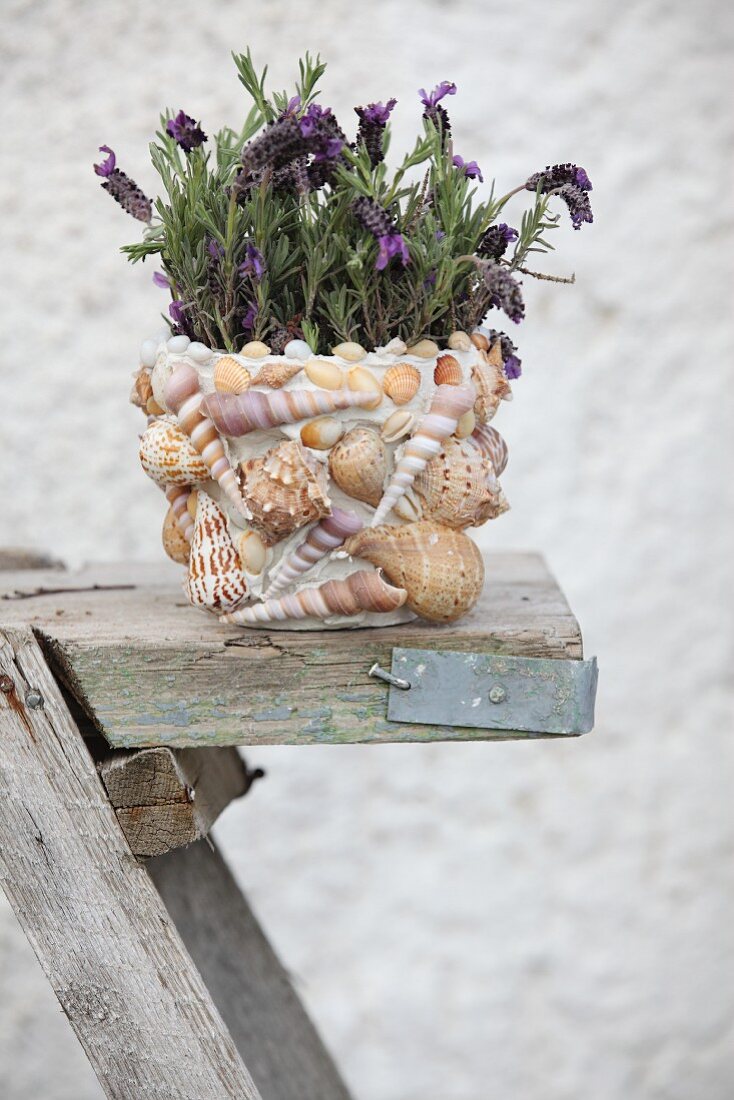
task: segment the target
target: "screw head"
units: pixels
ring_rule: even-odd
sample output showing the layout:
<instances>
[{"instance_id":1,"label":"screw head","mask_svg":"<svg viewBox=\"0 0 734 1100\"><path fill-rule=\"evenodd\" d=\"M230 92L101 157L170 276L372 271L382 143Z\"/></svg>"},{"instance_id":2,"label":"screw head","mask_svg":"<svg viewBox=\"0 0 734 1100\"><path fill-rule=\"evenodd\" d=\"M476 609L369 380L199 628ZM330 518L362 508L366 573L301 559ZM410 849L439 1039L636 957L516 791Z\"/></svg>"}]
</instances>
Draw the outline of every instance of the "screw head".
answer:
<instances>
[{"instance_id":1,"label":"screw head","mask_svg":"<svg viewBox=\"0 0 734 1100\"><path fill-rule=\"evenodd\" d=\"M507 697L507 693L504 687L500 683L492 686L489 692L489 699L494 704L498 704L504 702Z\"/></svg>"},{"instance_id":2,"label":"screw head","mask_svg":"<svg viewBox=\"0 0 734 1100\"><path fill-rule=\"evenodd\" d=\"M32 709L37 709L43 706L44 702L43 696L38 689L30 688L25 695L25 701L27 706Z\"/></svg>"}]
</instances>

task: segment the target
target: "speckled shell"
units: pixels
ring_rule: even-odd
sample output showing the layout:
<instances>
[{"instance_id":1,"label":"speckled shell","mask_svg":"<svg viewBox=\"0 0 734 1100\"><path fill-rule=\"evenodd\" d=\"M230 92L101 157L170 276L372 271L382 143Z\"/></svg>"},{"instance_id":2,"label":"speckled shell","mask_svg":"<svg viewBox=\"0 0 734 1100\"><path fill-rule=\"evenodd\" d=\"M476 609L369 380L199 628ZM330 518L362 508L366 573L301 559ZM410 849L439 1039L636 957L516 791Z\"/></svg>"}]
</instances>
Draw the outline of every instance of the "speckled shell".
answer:
<instances>
[{"instance_id":1,"label":"speckled shell","mask_svg":"<svg viewBox=\"0 0 734 1100\"><path fill-rule=\"evenodd\" d=\"M321 520L310 530L301 544L280 562L264 598L269 598L283 591L298 580L325 556L343 544L346 539L361 529L364 523L355 512L334 508L331 515Z\"/></svg>"},{"instance_id":2,"label":"speckled shell","mask_svg":"<svg viewBox=\"0 0 734 1100\"><path fill-rule=\"evenodd\" d=\"M162 530L162 544L165 552L170 559L179 564L186 565L189 559L191 545L179 526L177 518L172 506L170 506L165 517Z\"/></svg>"},{"instance_id":3,"label":"speckled shell","mask_svg":"<svg viewBox=\"0 0 734 1100\"><path fill-rule=\"evenodd\" d=\"M422 498L423 516L451 528L461 529L471 526L479 526L508 508L496 479L491 462L471 443L450 438L446 440L440 452L415 479L414 490Z\"/></svg>"},{"instance_id":4,"label":"speckled shell","mask_svg":"<svg viewBox=\"0 0 734 1100\"><path fill-rule=\"evenodd\" d=\"M225 515L216 503L205 492L200 491L197 496L197 511L191 548L188 573L184 586L188 599L194 606L217 611L229 610L237 606L247 595L247 581L241 566L239 556L230 536Z\"/></svg>"},{"instance_id":5,"label":"speckled shell","mask_svg":"<svg viewBox=\"0 0 734 1100\"><path fill-rule=\"evenodd\" d=\"M274 389L279 389L294 377L302 370L304 365L302 361L273 360L265 363L253 379L253 385L264 386Z\"/></svg>"},{"instance_id":6,"label":"speckled shell","mask_svg":"<svg viewBox=\"0 0 734 1100\"><path fill-rule=\"evenodd\" d=\"M238 394L244 392L249 388L252 379L249 371L231 356L225 356L217 360L214 368L213 377L215 389L219 392Z\"/></svg>"},{"instance_id":7,"label":"speckled shell","mask_svg":"<svg viewBox=\"0 0 734 1100\"><path fill-rule=\"evenodd\" d=\"M311 617L324 620L334 616L353 616L362 611L388 613L396 610L406 602L406 592L387 583L378 572L360 570L341 580L330 580L316 587L303 589L297 593L267 600L262 603L243 608L221 617L221 621L244 625L307 618Z\"/></svg>"},{"instance_id":8,"label":"speckled shell","mask_svg":"<svg viewBox=\"0 0 734 1100\"><path fill-rule=\"evenodd\" d=\"M240 474L244 496L251 513L251 524L261 535L266 546L272 546L299 528L328 514L331 508L328 492L328 476L325 466L317 460L297 441L286 441L269 450L265 455L241 463Z\"/></svg>"},{"instance_id":9,"label":"speckled shell","mask_svg":"<svg viewBox=\"0 0 734 1100\"><path fill-rule=\"evenodd\" d=\"M159 485L190 485L207 481L211 476L210 470L188 436L171 417L165 417L152 421L141 437L139 455L141 464L146 474Z\"/></svg>"},{"instance_id":10,"label":"speckled shell","mask_svg":"<svg viewBox=\"0 0 734 1100\"><path fill-rule=\"evenodd\" d=\"M508 461L508 449L506 441L493 426L480 424L474 430L471 437L473 442L491 462L494 470L495 476L499 477L505 469Z\"/></svg>"},{"instance_id":11,"label":"speckled shell","mask_svg":"<svg viewBox=\"0 0 734 1100\"><path fill-rule=\"evenodd\" d=\"M345 542L345 550L355 558L363 558L382 569L391 583L407 591L406 605L416 614L429 621L452 622L459 618L474 606L481 594L484 578L484 568L481 554L475 544L462 532L445 527L428 519L401 527L381 526L364 529Z\"/></svg>"},{"instance_id":12,"label":"speckled shell","mask_svg":"<svg viewBox=\"0 0 734 1100\"><path fill-rule=\"evenodd\" d=\"M420 388L421 378L420 372L413 364L402 362L390 367L383 376L382 385L385 394L398 406L403 405L411 401Z\"/></svg>"},{"instance_id":13,"label":"speckled shell","mask_svg":"<svg viewBox=\"0 0 734 1100\"><path fill-rule=\"evenodd\" d=\"M474 407L474 412L479 423L487 423L493 418L501 400L509 400L511 396L511 388L504 374L500 344L498 339L488 355L483 355L482 360L472 368L471 377L477 391L477 397Z\"/></svg>"},{"instance_id":14,"label":"speckled shell","mask_svg":"<svg viewBox=\"0 0 734 1100\"><path fill-rule=\"evenodd\" d=\"M370 427L357 427L350 430L344 437L329 453L329 467L333 480L342 491L353 498L376 506L382 496L384 483L388 470L387 452L383 441L377 431Z\"/></svg>"},{"instance_id":15,"label":"speckled shell","mask_svg":"<svg viewBox=\"0 0 734 1100\"><path fill-rule=\"evenodd\" d=\"M434 372L434 382L438 385L445 384L459 386L463 381L463 372L461 366L456 358L449 354L443 354L438 359Z\"/></svg>"}]
</instances>

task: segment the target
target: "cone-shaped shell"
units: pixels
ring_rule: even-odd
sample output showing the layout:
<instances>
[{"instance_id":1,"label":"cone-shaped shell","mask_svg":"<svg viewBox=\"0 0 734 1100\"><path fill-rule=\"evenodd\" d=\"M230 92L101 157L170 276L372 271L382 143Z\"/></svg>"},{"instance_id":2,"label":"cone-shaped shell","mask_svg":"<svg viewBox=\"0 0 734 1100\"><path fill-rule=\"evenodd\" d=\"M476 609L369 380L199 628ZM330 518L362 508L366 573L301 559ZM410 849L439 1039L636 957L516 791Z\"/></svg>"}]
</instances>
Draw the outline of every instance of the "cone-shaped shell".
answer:
<instances>
[{"instance_id":1,"label":"cone-shaped shell","mask_svg":"<svg viewBox=\"0 0 734 1100\"><path fill-rule=\"evenodd\" d=\"M286 441L273 448L260 457L248 460L240 465L240 472L244 495L251 514L251 524L260 534L266 546L272 546L299 528L330 513L331 506L328 494L328 477L326 468L304 449L299 441Z\"/></svg>"},{"instance_id":2,"label":"cone-shaped shell","mask_svg":"<svg viewBox=\"0 0 734 1100\"><path fill-rule=\"evenodd\" d=\"M207 481L211 477L210 470L188 436L171 417L153 420L141 437L139 455L141 464L146 474L159 485L173 484L180 485L189 485Z\"/></svg>"},{"instance_id":3,"label":"cone-shaped shell","mask_svg":"<svg viewBox=\"0 0 734 1100\"><path fill-rule=\"evenodd\" d=\"M477 391L477 397L474 408L478 423L487 423L495 414L501 400L508 400L511 396L511 388L504 374L500 340L497 340L488 355L483 355L482 360L472 368L471 377Z\"/></svg>"},{"instance_id":4,"label":"cone-shaped shell","mask_svg":"<svg viewBox=\"0 0 734 1100\"><path fill-rule=\"evenodd\" d=\"M474 606L483 590L484 568L481 554L475 544L462 532L447 528L427 519L405 526L397 527L383 526L364 529L346 541L345 550L355 558L363 558L382 569L391 583L407 591L406 603L409 609L428 621L451 622L459 618Z\"/></svg>"},{"instance_id":5,"label":"cone-shaped shell","mask_svg":"<svg viewBox=\"0 0 734 1100\"><path fill-rule=\"evenodd\" d=\"M506 510L507 506L495 477L491 462L471 443L448 438L439 453L416 478L413 487L422 500L424 518L429 518L448 527L459 529L471 526L478 526Z\"/></svg>"},{"instance_id":6,"label":"cone-shaped shell","mask_svg":"<svg viewBox=\"0 0 734 1100\"><path fill-rule=\"evenodd\" d=\"M352 429L332 449L329 454L329 467L333 480L342 491L352 498L365 502L375 507L381 498L388 469L388 461L386 447L378 432L370 427L357 427Z\"/></svg>"},{"instance_id":7,"label":"cone-shaped shell","mask_svg":"<svg viewBox=\"0 0 734 1100\"><path fill-rule=\"evenodd\" d=\"M265 363L255 376L253 380L253 385L264 386L274 389L279 389L299 373L303 368L303 361L274 360Z\"/></svg>"},{"instance_id":8,"label":"cone-shaped shell","mask_svg":"<svg viewBox=\"0 0 734 1100\"><path fill-rule=\"evenodd\" d=\"M303 445L318 450L327 450L334 446L343 436L345 432L345 423L333 417L319 417L305 424L301 429L300 434Z\"/></svg>"},{"instance_id":9,"label":"cone-shaped shell","mask_svg":"<svg viewBox=\"0 0 734 1100\"><path fill-rule=\"evenodd\" d=\"M312 528L298 548L281 561L269 587L265 594L265 598L269 598L285 590L324 557L343 544L346 539L361 529L363 525L361 518L354 512L334 508L331 515L320 521Z\"/></svg>"},{"instance_id":10,"label":"cone-shaped shell","mask_svg":"<svg viewBox=\"0 0 734 1100\"><path fill-rule=\"evenodd\" d=\"M403 405L411 401L420 388L421 378L420 372L413 364L402 362L390 367L383 376L382 385L385 394L398 406Z\"/></svg>"},{"instance_id":11,"label":"cone-shaped shell","mask_svg":"<svg viewBox=\"0 0 734 1100\"><path fill-rule=\"evenodd\" d=\"M262 603L243 608L221 617L221 621L244 625L302 619L311 617L323 620L336 616L353 616L363 611L385 613L395 611L405 603L406 592L387 583L378 572L363 570L354 573L342 580L330 580L314 588L305 588L295 594L269 599Z\"/></svg>"},{"instance_id":12,"label":"cone-shaped shell","mask_svg":"<svg viewBox=\"0 0 734 1100\"><path fill-rule=\"evenodd\" d=\"M506 468L508 457L508 449L506 441L492 425L479 424L474 430L471 438L474 443L491 462L496 476L500 476Z\"/></svg>"},{"instance_id":13,"label":"cone-shaped shell","mask_svg":"<svg viewBox=\"0 0 734 1100\"><path fill-rule=\"evenodd\" d=\"M463 372L461 366L456 358L449 354L443 354L438 359L434 372L434 382L438 385L446 384L459 386L463 381Z\"/></svg>"},{"instance_id":14,"label":"cone-shaped shell","mask_svg":"<svg viewBox=\"0 0 734 1100\"><path fill-rule=\"evenodd\" d=\"M461 416L472 407L476 397L476 391L470 383L459 386L442 385L438 387L428 411L419 422L412 437L406 442L387 489L379 503L373 521L373 526L380 524L387 516L395 504L430 460L440 451L443 441L453 433Z\"/></svg>"},{"instance_id":15,"label":"cone-shaped shell","mask_svg":"<svg viewBox=\"0 0 734 1100\"><path fill-rule=\"evenodd\" d=\"M189 563L189 569L184 588L190 603L195 606L217 611L228 610L237 606L247 594L247 583L237 551L230 536L225 515L215 502L204 491L197 493L197 511Z\"/></svg>"},{"instance_id":16,"label":"cone-shaped shell","mask_svg":"<svg viewBox=\"0 0 734 1100\"><path fill-rule=\"evenodd\" d=\"M172 506L167 510L162 529L162 544L165 552L170 559L179 564L186 565L189 559L191 544L184 534L180 527Z\"/></svg>"},{"instance_id":17,"label":"cone-shaped shell","mask_svg":"<svg viewBox=\"0 0 734 1100\"><path fill-rule=\"evenodd\" d=\"M322 390L294 389L265 393L251 389L240 395L210 394L202 401L202 409L211 419L218 430L227 436L238 437L259 429L266 430L280 425L331 413L340 409L368 406L374 402L374 393L356 392L346 389L331 392Z\"/></svg>"},{"instance_id":18,"label":"cone-shaped shell","mask_svg":"<svg viewBox=\"0 0 734 1100\"><path fill-rule=\"evenodd\" d=\"M224 356L216 361L213 375L214 385L217 392L237 394L244 392L249 388L252 379L249 371L232 356Z\"/></svg>"}]
</instances>

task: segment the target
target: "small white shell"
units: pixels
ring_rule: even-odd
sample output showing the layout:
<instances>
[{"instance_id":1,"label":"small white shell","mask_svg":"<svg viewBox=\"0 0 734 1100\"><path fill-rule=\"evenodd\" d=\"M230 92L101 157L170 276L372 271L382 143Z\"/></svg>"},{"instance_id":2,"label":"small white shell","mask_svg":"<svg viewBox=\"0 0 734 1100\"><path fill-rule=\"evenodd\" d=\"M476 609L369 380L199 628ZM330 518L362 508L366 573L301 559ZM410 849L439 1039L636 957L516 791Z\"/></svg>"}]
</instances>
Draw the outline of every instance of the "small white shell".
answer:
<instances>
[{"instance_id":1,"label":"small white shell","mask_svg":"<svg viewBox=\"0 0 734 1100\"><path fill-rule=\"evenodd\" d=\"M283 350L283 354L287 357L303 360L309 359L313 353L311 348L305 341L297 339L293 339L286 344Z\"/></svg>"},{"instance_id":2,"label":"small white shell","mask_svg":"<svg viewBox=\"0 0 734 1100\"><path fill-rule=\"evenodd\" d=\"M448 339L448 347L453 350L466 351L470 351L473 346L472 342L468 334L462 331L456 331L451 334Z\"/></svg>"},{"instance_id":3,"label":"small white shell","mask_svg":"<svg viewBox=\"0 0 734 1100\"><path fill-rule=\"evenodd\" d=\"M427 359L436 357L439 353L439 348L435 341L427 339L423 339L407 349L407 355Z\"/></svg>"},{"instance_id":4,"label":"small white shell","mask_svg":"<svg viewBox=\"0 0 734 1100\"><path fill-rule=\"evenodd\" d=\"M389 341L388 344L383 347L378 349L379 352L388 355L401 356L405 354L407 350L407 346L404 341L396 337Z\"/></svg>"},{"instance_id":5,"label":"small white shell","mask_svg":"<svg viewBox=\"0 0 734 1100\"><path fill-rule=\"evenodd\" d=\"M476 416L472 408L459 418L454 434L459 439L464 439L471 435L475 428L476 424Z\"/></svg>"},{"instance_id":6,"label":"small white shell","mask_svg":"<svg viewBox=\"0 0 734 1100\"><path fill-rule=\"evenodd\" d=\"M141 365L148 368L152 368L155 364L157 356L158 342L152 339L147 339L141 344L140 351L140 361Z\"/></svg>"},{"instance_id":7,"label":"small white shell","mask_svg":"<svg viewBox=\"0 0 734 1100\"><path fill-rule=\"evenodd\" d=\"M414 413L404 409L396 409L384 422L381 429L381 436L384 442L394 442L410 432L414 424L416 418Z\"/></svg>"},{"instance_id":8,"label":"small white shell","mask_svg":"<svg viewBox=\"0 0 734 1100\"><path fill-rule=\"evenodd\" d=\"M251 341L244 345L239 354L247 358L254 359L265 358L270 352L270 348L265 344L260 341Z\"/></svg>"},{"instance_id":9,"label":"small white shell","mask_svg":"<svg viewBox=\"0 0 734 1100\"><path fill-rule=\"evenodd\" d=\"M170 338L167 342L167 347L169 351L176 353L181 353L187 350L191 342L189 337L181 334Z\"/></svg>"},{"instance_id":10,"label":"small white shell","mask_svg":"<svg viewBox=\"0 0 734 1100\"><path fill-rule=\"evenodd\" d=\"M198 363L204 363L209 361L213 354L212 350L202 343L195 341L190 344L187 350L188 356Z\"/></svg>"},{"instance_id":11,"label":"small white shell","mask_svg":"<svg viewBox=\"0 0 734 1100\"><path fill-rule=\"evenodd\" d=\"M335 390L341 389L344 385L344 374L341 367L336 363L323 359L315 358L306 363L305 374L312 383L322 389Z\"/></svg>"},{"instance_id":12,"label":"small white shell","mask_svg":"<svg viewBox=\"0 0 734 1100\"><path fill-rule=\"evenodd\" d=\"M245 572L255 576L260 574L264 568L267 555L267 549L260 535L251 528L243 532L236 541L236 545L241 564Z\"/></svg>"},{"instance_id":13,"label":"small white shell","mask_svg":"<svg viewBox=\"0 0 734 1100\"><path fill-rule=\"evenodd\" d=\"M328 450L336 444L345 434L346 426L344 422L334 417L324 416L312 420L303 425L300 432L301 442L307 447L319 450Z\"/></svg>"},{"instance_id":14,"label":"small white shell","mask_svg":"<svg viewBox=\"0 0 734 1100\"><path fill-rule=\"evenodd\" d=\"M365 358L367 352L362 346L355 342L348 341L339 344L332 348L332 354L341 358L349 362L357 362Z\"/></svg>"},{"instance_id":15,"label":"small white shell","mask_svg":"<svg viewBox=\"0 0 734 1100\"><path fill-rule=\"evenodd\" d=\"M374 400L364 407L370 409L378 408L383 399L383 391L381 383L371 371L363 367L353 367L348 371L347 381L348 389L354 392L374 393Z\"/></svg>"}]
</instances>

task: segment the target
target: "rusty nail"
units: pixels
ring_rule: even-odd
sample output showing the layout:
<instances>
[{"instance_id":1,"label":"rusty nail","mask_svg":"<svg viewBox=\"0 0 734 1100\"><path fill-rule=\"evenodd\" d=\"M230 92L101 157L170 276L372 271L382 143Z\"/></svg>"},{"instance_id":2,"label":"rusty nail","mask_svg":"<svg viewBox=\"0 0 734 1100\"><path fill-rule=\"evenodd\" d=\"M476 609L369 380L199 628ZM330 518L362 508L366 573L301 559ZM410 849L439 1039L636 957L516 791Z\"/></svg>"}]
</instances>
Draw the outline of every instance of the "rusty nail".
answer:
<instances>
[{"instance_id":1,"label":"rusty nail","mask_svg":"<svg viewBox=\"0 0 734 1100\"><path fill-rule=\"evenodd\" d=\"M6 674L2 674L0 677L0 690L7 695L13 691L15 686L12 678Z\"/></svg>"},{"instance_id":2,"label":"rusty nail","mask_svg":"<svg viewBox=\"0 0 734 1100\"><path fill-rule=\"evenodd\" d=\"M42 694L36 689L30 688L25 695L25 701L28 707L32 709L37 709L43 706L44 702Z\"/></svg>"}]
</instances>

